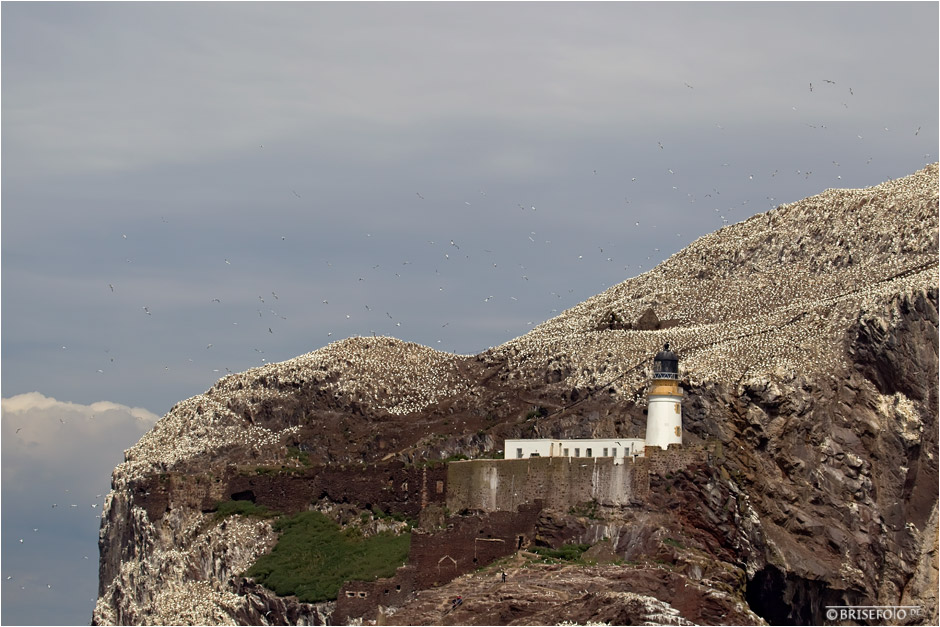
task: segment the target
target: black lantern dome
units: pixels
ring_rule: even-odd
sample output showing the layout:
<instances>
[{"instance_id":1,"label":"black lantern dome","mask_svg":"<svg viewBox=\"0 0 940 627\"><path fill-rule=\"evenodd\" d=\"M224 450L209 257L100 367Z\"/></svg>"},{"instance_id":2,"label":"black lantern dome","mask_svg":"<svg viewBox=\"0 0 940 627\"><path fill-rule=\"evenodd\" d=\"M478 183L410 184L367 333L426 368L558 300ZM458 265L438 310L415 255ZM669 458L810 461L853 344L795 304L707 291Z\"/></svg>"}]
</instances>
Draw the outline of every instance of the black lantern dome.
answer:
<instances>
[{"instance_id":1,"label":"black lantern dome","mask_svg":"<svg viewBox=\"0 0 940 627\"><path fill-rule=\"evenodd\" d=\"M663 350L655 355L653 367L653 377L657 379L678 379L678 356L668 348L670 344L666 343Z\"/></svg>"}]
</instances>

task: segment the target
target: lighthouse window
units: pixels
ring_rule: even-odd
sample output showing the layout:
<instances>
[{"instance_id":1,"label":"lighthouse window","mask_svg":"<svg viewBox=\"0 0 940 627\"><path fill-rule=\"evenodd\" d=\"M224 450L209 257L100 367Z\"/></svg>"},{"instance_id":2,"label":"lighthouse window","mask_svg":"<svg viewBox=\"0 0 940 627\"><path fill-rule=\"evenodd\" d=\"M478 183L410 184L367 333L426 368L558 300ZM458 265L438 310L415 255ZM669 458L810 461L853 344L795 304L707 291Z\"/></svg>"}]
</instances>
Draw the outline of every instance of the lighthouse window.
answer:
<instances>
[{"instance_id":1,"label":"lighthouse window","mask_svg":"<svg viewBox=\"0 0 940 627\"><path fill-rule=\"evenodd\" d=\"M587 448L586 451L586 457L592 457L592 450L591 448Z\"/></svg>"},{"instance_id":2,"label":"lighthouse window","mask_svg":"<svg viewBox=\"0 0 940 627\"><path fill-rule=\"evenodd\" d=\"M518 458L522 458L523 456L523 449L521 448L517 448L517 453L516 457Z\"/></svg>"},{"instance_id":3,"label":"lighthouse window","mask_svg":"<svg viewBox=\"0 0 940 627\"><path fill-rule=\"evenodd\" d=\"M615 446L612 450L612 455L613 457L617 457L618 450Z\"/></svg>"},{"instance_id":4,"label":"lighthouse window","mask_svg":"<svg viewBox=\"0 0 940 627\"><path fill-rule=\"evenodd\" d=\"M604 448L603 451L603 456L606 457L608 456L608 448Z\"/></svg>"},{"instance_id":5,"label":"lighthouse window","mask_svg":"<svg viewBox=\"0 0 940 627\"><path fill-rule=\"evenodd\" d=\"M570 449L568 448L564 448L563 451L563 456L568 457L570 454Z\"/></svg>"},{"instance_id":6,"label":"lighthouse window","mask_svg":"<svg viewBox=\"0 0 940 627\"><path fill-rule=\"evenodd\" d=\"M580 448L577 448L576 446L574 456L576 457L580 457Z\"/></svg>"}]
</instances>

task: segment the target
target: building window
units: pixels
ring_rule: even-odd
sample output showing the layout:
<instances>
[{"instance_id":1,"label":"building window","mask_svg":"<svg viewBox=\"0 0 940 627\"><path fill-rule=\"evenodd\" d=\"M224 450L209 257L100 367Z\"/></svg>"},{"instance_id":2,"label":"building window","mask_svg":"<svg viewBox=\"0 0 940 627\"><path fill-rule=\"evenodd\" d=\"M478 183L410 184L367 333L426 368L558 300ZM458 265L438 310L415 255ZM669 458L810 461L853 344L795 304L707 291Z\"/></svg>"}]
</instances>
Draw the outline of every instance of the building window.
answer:
<instances>
[{"instance_id":1,"label":"building window","mask_svg":"<svg viewBox=\"0 0 940 627\"><path fill-rule=\"evenodd\" d=\"M607 457L608 455L608 451L609 449L605 447L603 450L603 457Z\"/></svg>"},{"instance_id":2,"label":"building window","mask_svg":"<svg viewBox=\"0 0 940 627\"><path fill-rule=\"evenodd\" d=\"M516 457L518 458L522 458L523 456L523 450L522 448L518 448L516 449L517 453Z\"/></svg>"},{"instance_id":3,"label":"building window","mask_svg":"<svg viewBox=\"0 0 940 627\"><path fill-rule=\"evenodd\" d=\"M617 457L618 450L615 446L612 450L612 455L613 457Z\"/></svg>"},{"instance_id":4,"label":"building window","mask_svg":"<svg viewBox=\"0 0 940 627\"><path fill-rule=\"evenodd\" d=\"M564 448L563 451L563 456L568 457L570 453L570 449L568 448Z\"/></svg>"},{"instance_id":5,"label":"building window","mask_svg":"<svg viewBox=\"0 0 940 627\"><path fill-rule=\"evenodd\" d=\"M591 448L587 448L586 451L586 457L592 457L592 450Z\"/></svg>"},{"instance_id":6,"label":"building window","mask_svg":"<svg viewBox=\"0 0 940 627\"><path fill-rule=\"evenodd\" d=\"M576 446L574 456L576 457L580 457L580 448L577 448Z\"/></svg>"}]
</instances>

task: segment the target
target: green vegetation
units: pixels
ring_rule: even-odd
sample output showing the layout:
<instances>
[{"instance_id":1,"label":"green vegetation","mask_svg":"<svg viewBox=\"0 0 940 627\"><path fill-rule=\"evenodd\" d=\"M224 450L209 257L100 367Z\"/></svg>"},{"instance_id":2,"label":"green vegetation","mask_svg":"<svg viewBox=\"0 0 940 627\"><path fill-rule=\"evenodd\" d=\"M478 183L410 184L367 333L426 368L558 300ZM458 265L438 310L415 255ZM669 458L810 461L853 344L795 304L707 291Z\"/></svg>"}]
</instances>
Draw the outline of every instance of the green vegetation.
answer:
<instances>
[{"instance_id":1,"label":"green vegetation","mask_svg":"<svg viewBox=\"0 0 940 627\"><path fill-rule=\"evenodd\" d=\"M600 516L598 512L598 501L594 498L592 501L579 503L569 508L569 514L588 518L594 520L599 520Z\"/></svg>"},{"instance_id":2,"label":"green vegetation","mask_svg":"<svg viewBox=\"0 0 940 627\"><path fill-rule=\"evenodd\" d=\"M281 596L295 595L303 602L318 602L336 599L341 585L350 580L371 580L394 575L396 569L406 562L410 547L410 534L397 535L385 532L363 539L360 529L353 527L343 533L337 524L319 512L307 511L288 518L279 519L274 528L282 535L271 553L262 556L245 574Z\"/></svg>"},{"instance_id":3,"label":"green vegetation","mask_svg":"<svg viewBox=\"0 0 940 627\"><path fill-rule=\"evenodd\" d=\"M663 544L676 548L680 549L684 549L686 548L683 544L676 540L672 538L667 537L662 540Z\"/></svg>"},{"instance_id":4,"label":"green vegetation","mask_svg":"<svg viewBox=\"0 0 940 627\"><path fill-rule=\"evenodd\" d=\"M534 547L529 550L548 560L554 560L571 562L580 561L582 554L589 549L591 545L587 544L565 544L558 549L554 549L547 547Z\"/></svg>"},{"instance_id":5,"label":"green vegetation","mask_svg":"<svg viewBox=\"0 0 940 627\"><path fill-rule=\"evenodd\" d=\"M304 467L309 467L312 465L309 454L308 452L300 450L299 447L290 446L292 447L288 447L288 457L293 459L297 459Z\"/></svg>"},{"instance_id":6,"label":"green vegetation","mask_svg":"<svg viewBox=\"0 0 940 627\"><path fill-rule=\"evenodd\" d=\"M417 526L417 520L414 519L402 513L395 512L393 513L386 513L379 507L373 504L372 511L373 515L378 519L389 521L388 520L406 523L410 529ZM361 518L364 522L366 520Z\"/></svg>"},{"instance_id":7,"label":"green vegetation","mask_svg":"<svg viewBox=\"0 0 940 627\"><path fill-rule=\"evenodd\" d=\"M251 475L264 476L296 475L305 473L305 469L295 467L262 465L260 466L243 466L238 469L239 474L246 476L253 476Z\"/></svg>"},{"instance_id":8,"label":"green vegetation","mask_svg":"<svg viewBox=\"0 0 940 627\"><path fill-rule=\"evenodd\" d=\"M279 515L263 506L258 506L253 502L245 500L219 502L216 506L215 511L215 519L220 520L233 515L249 516L261 518L269 518Z\"/></svg>"},{"instance_id":9,"label":"green vegetation","mask_svg":"<svg viewBox=\"0 0 940 627\"><path fill-rule=\"evenodd\" d=\"M535 418L539 418L547 416L549 412L546 408L541 406L537 406L531 410L526 414L525 419L528 420Z\"/></svg>"}]
</instances>

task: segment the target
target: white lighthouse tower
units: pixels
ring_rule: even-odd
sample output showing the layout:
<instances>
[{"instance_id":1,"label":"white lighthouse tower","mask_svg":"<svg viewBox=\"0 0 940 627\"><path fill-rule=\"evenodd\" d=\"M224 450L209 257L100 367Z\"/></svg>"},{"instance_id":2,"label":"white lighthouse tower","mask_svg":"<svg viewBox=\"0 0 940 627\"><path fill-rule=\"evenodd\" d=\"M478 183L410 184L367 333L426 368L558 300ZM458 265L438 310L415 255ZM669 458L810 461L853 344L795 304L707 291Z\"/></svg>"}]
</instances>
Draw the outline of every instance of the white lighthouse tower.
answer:
<instances>
[{"instance_id":1,"label":"white lighthouse tower","mask_svg":"<svg viewBox=\"0 0 940 627\"><path fill-rule=\"evenodd\" d=\"M648 416L645 443L647 447L656 446L666 449L669 444L682 444L682 424L681 403L683 391L678 385L678 357L669 348L669 344L665 343L663 351L657 353L654 360L652 381L648 393Z\"/></svg>"}]
</instances>

